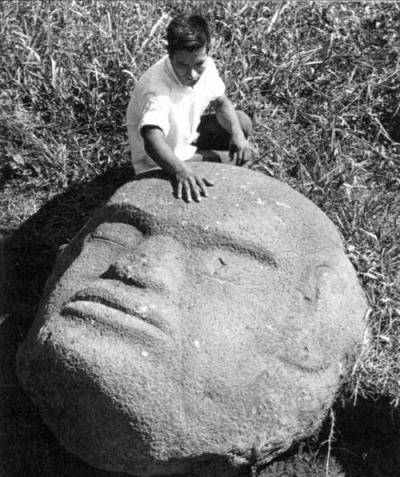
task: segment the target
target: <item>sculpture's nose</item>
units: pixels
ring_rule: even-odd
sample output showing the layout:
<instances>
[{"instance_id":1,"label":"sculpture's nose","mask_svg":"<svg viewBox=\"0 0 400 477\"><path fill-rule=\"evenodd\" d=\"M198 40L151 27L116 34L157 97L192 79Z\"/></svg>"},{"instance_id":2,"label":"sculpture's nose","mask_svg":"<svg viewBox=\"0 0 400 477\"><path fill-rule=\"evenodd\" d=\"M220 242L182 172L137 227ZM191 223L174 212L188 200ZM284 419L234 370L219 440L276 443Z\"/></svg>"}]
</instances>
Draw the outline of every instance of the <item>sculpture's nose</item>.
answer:
<instances>
[{"instance_id":1,"label":"sculpture's nose","mask_svg":"<svg viewBox=\"0 0 400 477\"><path fill-rule=\"evenodd\" d=\"M102 278L119 280L129 285L145 289L152 289L164 294L173 294L177 292L183 279L184 261L183 246L177 241L171 237L159 236L154 236L145 239L135 251L125 251L120 254L117 259L112 262L109 268L105 273Z\"/></svg>"}]
</instances>

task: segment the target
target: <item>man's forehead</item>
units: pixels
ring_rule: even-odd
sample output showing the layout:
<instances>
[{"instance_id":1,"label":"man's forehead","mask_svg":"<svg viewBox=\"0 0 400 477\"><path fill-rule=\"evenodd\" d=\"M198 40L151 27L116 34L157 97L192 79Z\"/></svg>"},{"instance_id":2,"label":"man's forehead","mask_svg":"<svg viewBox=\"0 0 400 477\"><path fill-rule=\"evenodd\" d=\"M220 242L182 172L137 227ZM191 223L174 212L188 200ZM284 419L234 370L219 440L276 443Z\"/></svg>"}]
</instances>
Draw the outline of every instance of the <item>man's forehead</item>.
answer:
<instances>
[{"instance_id":1,"label":"man's forehead","mask_svg":"<svg viewBox=\"0 0 400 477\"><path fill-rule=\"evenodd\" d=\"M207 50L205 46L202 47L196 50L186 50L184 49L175 51L172 56L173 60L185 62L189 63L195 60L200 61L198 60L203 60L207 59L208 55Z\"/></svg>"}]
</instances>

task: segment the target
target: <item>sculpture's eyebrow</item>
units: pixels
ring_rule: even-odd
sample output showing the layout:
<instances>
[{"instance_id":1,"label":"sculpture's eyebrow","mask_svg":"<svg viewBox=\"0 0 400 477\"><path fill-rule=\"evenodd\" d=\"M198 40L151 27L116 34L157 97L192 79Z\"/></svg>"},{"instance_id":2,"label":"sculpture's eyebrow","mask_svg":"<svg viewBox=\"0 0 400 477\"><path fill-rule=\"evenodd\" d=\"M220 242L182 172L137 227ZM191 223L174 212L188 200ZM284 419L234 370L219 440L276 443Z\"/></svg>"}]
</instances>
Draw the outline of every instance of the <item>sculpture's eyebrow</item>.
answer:
<instances>
[{"instance_id":1,"label":"sculpture's eyebrow","mask_svg":"<svg viewBox=\"0 0 400 477\"><path fill-rule=\"evenodd\" d=\"M277 261L273 253L261 244L236 234L234 235L224 231L199 229L199 234L191 236L191 243L202 248L210 247L223 248L233 252L249 256L263 263L266 263L270 266L276 268L278 265Z\"/></svg>"},{"instance_id":2,"label":"sculpture's eyebrow","mask_svg":"<svg viewBox=\"0 0 400 477\"><path fill-rule=\"evenodd\" d=\"M123 223L134 227L145 235L155 228L159 228L157 226L159 221L150 215L143 212L142 210L132 206L127 207L123 204L113 203L115 204L110 204L101 209L99 215L99 223L103 222L114 223Z\"/></svg>"},{"instance_id":3,"label":"sculpture's eyebrow","mask_svg":"<svg viewBox=\"0 0 400 477\"><path fill-rule=\"evenodd\" d=\"M105 217L108 222L120 222L128 224L140 230L144 235L159 234L166 234L173 237L186 246L196 246L201 248L214 247L224 248L233 252L249 256L259 261L275 268L278 266L277 261L273 253L264 246L258 241L252 240L244 236L240 232L230 233L226 230L222 230L223 224L206 227L187 221L179 221L170 216L164 219L150 214L133 206L125 207L118 204L113 204L106 207Z\"/></svg>"}]
</instances>

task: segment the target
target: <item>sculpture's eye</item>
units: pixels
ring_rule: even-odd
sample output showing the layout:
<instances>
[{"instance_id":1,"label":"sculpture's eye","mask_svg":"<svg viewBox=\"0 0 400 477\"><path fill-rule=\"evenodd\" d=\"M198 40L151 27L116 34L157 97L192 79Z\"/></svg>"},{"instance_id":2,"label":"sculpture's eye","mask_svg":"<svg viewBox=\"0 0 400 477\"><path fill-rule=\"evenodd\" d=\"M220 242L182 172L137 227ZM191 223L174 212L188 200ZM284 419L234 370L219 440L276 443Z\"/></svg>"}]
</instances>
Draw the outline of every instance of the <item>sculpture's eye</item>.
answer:
<instances>
[{"instance_id":1,"label":"sculpture's eye","mask_svg":"<svg viewBox=\"0 0 400 477\"><path fill-rule=\"evenodd\" d=\"M219 256L214 259L212 275L217 277L222 278L227 276L229 272L229 268L227 260L220 256Z\"/></svg>"},{"instance_id":2,"label":"sculpture's eye","mask_svg":"<svg viewBox=\"0 0 400 477\"><path fill-rule=\"evenodd\" d=\"M197 272L201 275L205 276L208 280L211 279L217 283L229 285L242 288L248 288L250 282L253 289L256 287L264 289L266 277L270 275L272 269L267 265L263 264L246 254L224 249L215 249L211 252L204 253L202 262L198 264Z\"/></svg>"},{"instance_id":3,"label":"sculpture's eye","mask_svg":"<svg viewBox=\"0 0 400 477\"><path fill-rule=\"evenodd\" d=\"M90 238L96 240L102 240L116 244L122 247L133 249L137 247L143 240L143 235L140 230L130 224L122 223L102 223L92 233Z\"/></svg>"},{"instance_id":4,"label":"sculpture's eye","mask_svg":"<svg viewBox=\"0 0 400 477\"><path fill-rule=\"evenodd\" d=\"M205 261L205 267L202 273L208 276L219 281L230 282L237 282L241 280L240 265L238 268L238 264L233 257L230 257L228 253L223 253L219 252L218 254L214 254Z\"/></svg>"},{"instance_id":5,"label":"sculpture's eye","mask_svg":"<svg viewBox=\"0 0 400 477\"><path fill-rule=\"evenodd\" d=\"M198 270L202 275L213 278L221 280L227 280L230 270L229 264L229 260L220 253L217 254L207 254L204 256L204 260L202 264Z\"/></svg>"}]
</instances>

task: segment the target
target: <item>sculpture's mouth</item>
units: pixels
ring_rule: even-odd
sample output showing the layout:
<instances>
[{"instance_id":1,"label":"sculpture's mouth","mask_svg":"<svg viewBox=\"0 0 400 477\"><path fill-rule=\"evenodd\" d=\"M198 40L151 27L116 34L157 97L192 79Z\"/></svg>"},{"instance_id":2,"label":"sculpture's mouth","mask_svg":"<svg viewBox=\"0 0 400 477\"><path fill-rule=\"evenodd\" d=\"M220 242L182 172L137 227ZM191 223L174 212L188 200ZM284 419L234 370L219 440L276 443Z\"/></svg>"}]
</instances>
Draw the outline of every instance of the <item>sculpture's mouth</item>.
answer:
<instances>
[{"instance_id":1,"label":"sculpture's mouth","mask_svg":"<svg viewBox=\"0 0 400 477\"><path fill-rule=\"evenodd\" d=\"M165 316L157 311L155 307L151 304L147 305L143 299L134 303L131 299L127 300L126 297L121 297L110 288L104 289L88 288L76 293L62 308L61 314L71 314L83 319L86 318L104 325L108 327L116 327L142 332L147 332L155 336L164 335L164 340L166 335L171 336L172 331Z\"/></svg>"}]
</instances>

